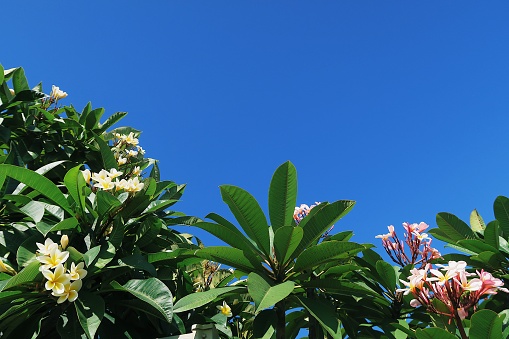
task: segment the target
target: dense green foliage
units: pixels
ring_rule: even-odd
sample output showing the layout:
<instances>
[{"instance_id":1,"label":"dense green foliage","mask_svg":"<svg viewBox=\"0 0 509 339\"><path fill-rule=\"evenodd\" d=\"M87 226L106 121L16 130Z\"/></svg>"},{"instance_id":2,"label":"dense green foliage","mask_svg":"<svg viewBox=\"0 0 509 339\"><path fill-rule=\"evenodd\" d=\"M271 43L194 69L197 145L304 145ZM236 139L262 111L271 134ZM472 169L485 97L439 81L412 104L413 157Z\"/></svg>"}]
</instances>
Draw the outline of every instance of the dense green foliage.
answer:
<instances>
[{"instance_id":1,"label":"dense green foliage","mask_svg":"<svg viewBox=\"0 0 509 339\"><path fill-rule=\"evenodd\" d=\"M22 68L5 70L0 66L0 331L4 338L156 338L190 332L192 324L213 322L223 338L296 338L302 329L308 329L310 338L488 338L509 337L508 295L502 285L509 277L509 198L497 197L494 206L495 220L486 225L475 210L468 225L451 214L438 213L437 228L428 232L464 254L441 255L431 247L425 224L403 224L406 232L400 241L392 225L388 234L380 235L383 247L395 264L389 263L373 250L374 245L352 242L352 231L331 232L332 227L354 207L355 201L342 200L297 207L297 171L290 161L277 168L269 185L267 214L250 193L236 186L222 185L219 193L235 218L235 223L213 212L202 219L184 215L171 209L183 194L185 186L161 178L156 160L145 157L139 142L141 132L133 128L115 126L127 113L118 112L101 122L105 110L88 104L82 111L61 104L68 94L54 86L49 95L44 93L42 83L30 88ZM200 240L172 229L177 224L201 228L223 241L227 246L205 246Z\"/></svg>"}]
</instances>

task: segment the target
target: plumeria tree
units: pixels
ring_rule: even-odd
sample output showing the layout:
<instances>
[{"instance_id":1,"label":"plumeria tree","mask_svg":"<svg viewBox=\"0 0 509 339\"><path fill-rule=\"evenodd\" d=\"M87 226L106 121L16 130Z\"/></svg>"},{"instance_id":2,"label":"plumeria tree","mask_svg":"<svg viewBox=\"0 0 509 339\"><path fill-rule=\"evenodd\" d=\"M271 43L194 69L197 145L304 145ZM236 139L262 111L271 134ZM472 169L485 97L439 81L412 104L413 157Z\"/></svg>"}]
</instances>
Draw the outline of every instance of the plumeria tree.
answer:
<instances>
[{"instance_id":1,"label":"plumeria tree","mask_svg":"<svg viewBox=\"0 0 509 339\"><path fill-rule=\"evenodd\" d=\"M126 114L119 111L101 123L103 109L93 109L90 103L79 113L72 105L61 104L69 95L55 85L47 95L40 84L30 89L22 68L5 70L0 66L0 332L3 337L40 338L121 337L158 337L187 331L192 326L173 314L173 300L188 295L187 283L180 280L186 266L200 261L191 255L198 246L191 241L190 236L182 235L168 228L176 216L182 218L182 213L166 210L178 201L185 186L160 179L156 161L146 157L139 141L140 131L128 127L110 128Z\"/></svg>"}]
</instances>

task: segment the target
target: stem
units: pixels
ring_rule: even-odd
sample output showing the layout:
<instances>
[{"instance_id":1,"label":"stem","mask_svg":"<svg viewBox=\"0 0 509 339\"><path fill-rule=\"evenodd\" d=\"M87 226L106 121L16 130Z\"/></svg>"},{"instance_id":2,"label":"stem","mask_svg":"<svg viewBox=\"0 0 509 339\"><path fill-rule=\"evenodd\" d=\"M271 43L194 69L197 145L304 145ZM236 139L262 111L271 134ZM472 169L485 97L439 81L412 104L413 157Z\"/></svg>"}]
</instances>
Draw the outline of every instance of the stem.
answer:
<instances>
[{"instance_id":1,"label":"stem","mask_svg":"<svg viewBox=\"0 0 509 339\"><path fill-rule=\"evenodd\" d=\"M462 339L468 339L468 336L467 336L463 326L461 318L459 316L457 311L455 309L454 314L455 321L456 323L458 328Z\"/></svg>"},{"instance_id":2,"label":"stem","mask_svg":"<svg viewBox=\"0 0 509 339\"><path fill-rule=\"evenodd\" d=\"M277 320L276 329L276 339L285 339L286 334L285 331L286 324L285 315L285 301L284 299L275 304Z\"/></svg>"}]
</instances>

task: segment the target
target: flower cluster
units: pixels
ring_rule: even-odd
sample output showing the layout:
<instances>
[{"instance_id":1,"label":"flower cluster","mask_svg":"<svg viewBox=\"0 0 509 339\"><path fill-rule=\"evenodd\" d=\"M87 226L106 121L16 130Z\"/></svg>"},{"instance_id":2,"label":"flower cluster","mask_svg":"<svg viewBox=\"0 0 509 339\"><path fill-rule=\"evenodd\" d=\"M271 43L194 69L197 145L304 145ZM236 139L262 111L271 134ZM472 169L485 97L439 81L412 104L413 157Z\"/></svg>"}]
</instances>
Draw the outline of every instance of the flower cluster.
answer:
<instances>
[{"instance_id":1,"label":"flower cluster","mask_svg":"<svg viewBox=\"0 0 509 339\"><path fill-rule=\"evenodd\" d=\"M320 202L314 202L316 203L310 206L309 206L305 204L301 204L300 207L298 206L295 207L293 218L295 220L296 224L299 224L302 219L309 214L312 209L316 206L320 204Z\"/></svg>"},{"instance_id":2,"label":"flower cluster","mask_svg":"<svg viewBox=\"0 0 509 339\"><path fill-rule=\"evenodd\" d=\"M112 150L119 166L134 162L131 160L139 158L137 156L144 156L145 152L142 147L138 145L139 141L136 135L132 131L128 135L116 133L114 135L116 139L113 144Z\"/></svg>"},{"instance_id":3,"label":"flower cluster","mask_svg":"<svg viewBox=\"0 0 509 339\"><path fill-rule=\"evenodd\" d=\"M54 85L52 86L52 90L50 94L50 102L56 102L61 99L65 98L69 95L67 93L61 90L60 89L60 88Z\"/></svg>"},{"instance_id":4,"label":"flower cluster","mask_svg":"<svg viewBox=\"0 0 509 339\"><path fill-rule=\"evenodd\" d=\"M424 269L414 269L410 271L411 275L406 280L399 280L407 287L395 290L406 295L410 293L415 297L409 304L414 307L422 306L426 307L429 312L449 316L451 319L457 316L463 320L468 314L469 309L475 309L479 301L489 295L496 294L499 290L504 292L509 293L507 289L502 287L503 283L500 279L493 277L491 273L482 270L475 273L468 273L466 270L466 262L462 261L449 261L448 265L435 265L441 269L431 269L431 264L427 264ZM447 307L448 311L439 310L433 302L433 298L439 300Z\"/></svg>"},{"instance_id":5,"label":"flower cluster","mask_svg":"<svg viewBox=\"0 0 509 339\"><path fill-rule=\"evenodd\" d=\"M411 224L404 222L403 226L406 232L404 235L405 239L404 241L399 239L394 229L394 226L388 226L389 233L375 236L375 238L380 238L384 248L393 261L403 267L409 264L417 265L419 264L422 269L429 261L442 257L437 249L431 247L432 239L425 233L422 232L429 227L426 223L422 222L418 224L416 223ZM405 252L405 244L407 244L410 252L408 256Z\"/></svg>"},{"instance_id":6,"label":"flower cluster","mask_svg":"<svg viewBox=\"0 0 509 339\"><path fill-rule=\"evenodd\" d=\"M78 292L82 286L82 279L88 274L84 267L83 261L77 265L72 261L70 268L66 269L66 262L69 257L69 252L64 251L68 243L68 238L64 235L62 237L60 246L49 238L45 240L44 244L36 243L38 250L37 260L41 263L40 270L47 281L45 283L45 289L50 290L52 295L58 298L56 303L62 303L67 300L72 303L78 298Z\"/></svg>"},{"instance_id":7,"label":"flower cluster","mask_svg":"<svg viewBox=\"0 0 509 339\"><path fill-rule=\"evenodd\" d=\"M133 176L126 179L125 178L119 179L124 173L113 168L108 171L103 169L98 173L93 173L88 169L81 171L87 184L91 184L94 188L107 191L111 190L118 191L123 190L130 193L135 193L143 189L144 183L140 182L140 178L138 177L141 173L140 166L135 166L130 173Z\"/></svg>"}]
</instances>

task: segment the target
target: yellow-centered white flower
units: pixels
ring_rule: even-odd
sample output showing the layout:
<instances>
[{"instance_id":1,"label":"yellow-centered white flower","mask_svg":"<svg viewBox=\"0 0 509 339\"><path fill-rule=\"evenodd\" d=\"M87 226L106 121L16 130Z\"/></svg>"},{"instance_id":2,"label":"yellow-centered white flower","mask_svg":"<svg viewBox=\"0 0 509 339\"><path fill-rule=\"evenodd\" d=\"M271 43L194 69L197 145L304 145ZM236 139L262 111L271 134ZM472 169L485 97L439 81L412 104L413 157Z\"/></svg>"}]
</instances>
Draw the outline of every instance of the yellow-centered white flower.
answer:
<instances>
[{"instance_id":1,"label":"yellow-centered white flower","mask_svg":"<svg viewBox=\"0 0 509 339\"><path fill-rule=\"evenodd\" d=\"M135 137L133 132L130 132L124 140L127 143L135 146L136 145L139 143L138 139Z\"/></svg>"},{"instance_id":2,"label":"yellow-centered white flower","mask_svg":"<svg viewBox=\"0 0 509 339\"><path fill-rule=\"evenodd\" d=\"M60 298L57 299L57 303L62 303L68 300L69 302L73 302L77 299L78 295L78 291L81 289L82 285L82 281L81 280L78 280L64 284L64 288L63 292L60 293L52 292L52 296L53 295Z\"/></svg>"},{"instance_id":3,"label":"yellow-centered white flower","mask_svg":"<svg viewBox=\"0 0 509 339\"><path fill-rule=\"evenodd\" d=\"M227 317L231 317L232 315L231 309L229 305L225 302L227 301L223 301L223 305L218 305L217 307L220 311L221 313Z\"/></svg>"},{"instance_id":4,"label":"yellow-centered white flower","mask_svg":"<svg viewBox=\"0 0 509 339\"><path fill-rule=\"evenodd\" d=\"M54 85L52 86L52 90L50 96L50 97L57 101L64 98L68 96L68 94L60 89L60 88Z\"/></svg>"},{"instance_id":5,"label":"yellow-centered white flower","mask_svg":"<svg viewBox=\"0 0 509 339\"><path fill-rule=\"evenodd\" d=\"M88 184L90 182L91 178L91 171L88 169L84 169L86 170L82 170L81 173L82 173L86 183Z\"/></svg>"},{"instance_id":6,"label":"yellow-centered white flower","mask_svg":"<svg viewBox=\"0 0 509 339\"><path fill-rule=\"evenodd\" d=\"M127 187L124 189L127 190L129 192L134 193L139 191L143 189L144 185L144 183L140 183L138 177L134 177L136 178L130 179L127 182Z\"/></svg>"},{"instance_id":7,"label":"yellow-centered white flower","mask_svg":"<svg viewBox=\"0 0 509 339\"><path fill-rule=\"evenodd\" d=\"M112 182L112 179L108 177L108 178L105 179L97 182L94 185L94 186L103 190L110 190L114 188L115 186L114 182Z\"/></svg>"},{"instance_id":8,"label":"yellow-centered white flower","mask_svg":"<svg viewBox=\"0 0 509 339\"><path fill-rule=\"evenodd\" d=\"M122 175L124 173L119 171L114 168L110 169L109 173L109 177L112 179L116 178Z\"/></svg>"},{"instance_id":9,"label":"yellow-centered white flower","mask_svg":"<svg viewBox=\"0 0 509 339\"><path fill-rule=\"evenodd\" d=\"M123 158L122 156L119 156L118 160L117 158L117 162L119 165L123 165L126 164L127 160L127 158Z\"/></svg>"},{"instance_id":10,"label":"yellow-centered white flower","mask_svg":"<svg viewBox=\"0 0 509 339\"><path fill-rule=\"evenodd\" d=\"M84 268L84 264L85 263L81 262L77 265L74 264L74 261L71 265L69 272L70 281L71 280L75 280L82 279L87 275L87 271Z\"/></svg>"},{"instance_id":11,"label":"yellow-centered white flower","mask_svg":"<svg viewBox=\"0 0 509 339\"><path fill-rule=\"evenodd\" d=\"M58 248L58 244L54 243L50 238L47 238L44 243L45 244L37 243L36 244L38 248L38 252L43 255L50 255L51 250L55 248L55 249Z\"/></svg>"},{"instance_id":12,"label":"yellow-centered white flower","mask_svg":"<svg viewBox=\"0 0 509 339\"><path fill-rule=\"evenodd\" d=\"M136 176L139 176L141 174L141 170L139 166L135 166L133 170L132 169L132 174Z\"/></svg>"},{"instance_id":13,"label":"yellow-centered white flower","mask_svg":"<svg viewBox=\"0 0 509 339\"><path fill-rule=\"evenodd\" d=\"M47 279L45 286L46 290L51 290L55 293L63 293L65 290L65 284L69 283L69 276L65 272L63 265L60 264L56 266L54 273L49 268L42 271L43 276Z\"/></svg>"},{"instance_id":14,"label":"yellow-centered white flower","mask_svg":"<svg viewBox=\"0 0 509 339\"><path fill-rule=\"evenodd\" d=\"M50 250L49 255L38 256L37 259L41 264L43 264L40 268L41 271L50 269L55 268L62 264L66 261L69 256L69 252L65 251L61 251L56 247L55 247Z\"/></svg>"}]
</instances>

